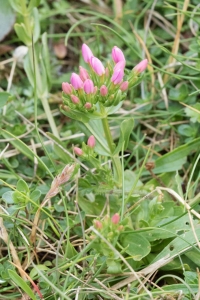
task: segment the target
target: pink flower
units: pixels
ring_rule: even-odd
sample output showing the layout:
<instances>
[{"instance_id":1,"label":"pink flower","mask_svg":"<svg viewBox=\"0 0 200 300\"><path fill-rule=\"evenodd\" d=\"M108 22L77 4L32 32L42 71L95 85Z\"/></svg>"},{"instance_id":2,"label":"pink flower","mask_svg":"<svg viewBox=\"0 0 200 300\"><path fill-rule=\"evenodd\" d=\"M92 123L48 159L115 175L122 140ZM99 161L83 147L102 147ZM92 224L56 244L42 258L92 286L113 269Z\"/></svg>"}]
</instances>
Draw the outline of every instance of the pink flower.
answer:
<instances>
[{"instance_id":1,"label":"pink flower","mask_svg":"<svg viewBox=\"0 0 200 300\"><path fill-rule=\"evenodd\" d=\"M108 88L104 85L103 84L100 88L100 93L102 96L106 96L108 93Z\"/></svg>"},{"instance_id":2,"label":"pink flower","mask_svg":"<svg viewBox=\"0 0 200 300\"><path fill-rule=\"evenodd\" d=\"M83 86L83 82L78 74L74 73L72 73L70 80L71 83L74 88L75 89L77 90L82 88Z\"/></svg>"},{"instance_id":3,"label":"pink flower","mask_svg":"<svg viewBox=\"0 0 200 300\"><path fill-rule=\"evenodd\" d=\"M78 104L80 101L78 97L74 95L71 95L71 99L74 104Z\"/></svg>"},{"instance_id":4,"label":"pink flower","mask_svg":"<svg viewBox=\"0 0 200 300\"><path fill-rule=\"evenodd\" d=\"M87 79L89 79L89 75L86 69L81 66L79 66L79 75L81 79L83 82Z\"/></svg>"},{"instance_id":5,"label":"pink flower","mask_svg":"<svg viewBox=\"0 0 200 300\"><path fill-rule=\"evenodd\" d=\"M62 84L62 88L63 92L69 95L72 93L72 86L67 82L63 82Z\"/></svg>"},{"instance_id":6,"label":"pink flower","mask_svg":"<svg viewBox=\"0 0 200 300\"><path fill-rule=\"evenodd\" d=\"M79 156L82 156L83 154L83 153L82 149L78 147L74 147L74 153Z\"/></svg>"},{"instance_id":7,"label":"pink flower","mask_svg":"<svg viewBox=\"0 0 200 300\"><path fill-rule=\"evenodd\" d=\"M96 143L95 137L92 135L88 138L87 144L90 148L94 148Z\"/></svg>"},{"instance_id":8,"label":"pink flower","mask_svg":"<svg viewBox=\"0 0 200 300\"><path fill-rule=\"evenodd\" d=\"M120 90L122 91L126 91L128 88L129 82L128 81L124 81L120 86Z\"/></svg>"},{"instance_id":9,"label":"pink flower","mask_svg":"<svg viewBox=\"0 0 200 300\"><path fill-rule=\"evenodd\" d=\"M94 85L92 80L88 79L86 79L86 81L84 83L83 87L86 94L92 94L94 91Z\"/></svg>"},{"instance_id":10,"label":"pink flower","mask_svg":"<svg viewBox=\"0 0 200 300\"><path fill-rule=\"evenodd\" d=\"M120 215L117 213L113 215L111 219L111 222L114 224L118 224L120 220Z\"/></svg>"},{"instance_id":11,"label":"pink flower","mask_svg":"<svg viewBox=\"0 0 200 300\"><path fill-rule=\"evenodd\" d=\"M125 63L125 58L123 52L116 46L114 46L112 50L112 58L115 63L118 63L120 61L124 61Z\"/></svg>"},{"instance_id":12,"label":"pink flower","mask_svg":"<svg viewBox=\"0 0 200 300\"><path fill-rule=\"evenodd\" d=\"M140 73L144 71L147 67L148 63L148 61L149 60L145 59L143 60L138 64L134 67L133 71L134 71L139 74Z\"/></svg>"},{"instance_id":13,"label":"pink flower","mask_svg":"<svg viewBox=\"0 0 200 300\"><path fill-rule=\"evenodd\" d=\"M86 63L90 63L90 61L91 57L92 57L94 56L90 48L85 44L83 44L82 47L82 54L83 58Z\"/></svg>"},{"instance_id":14,"label":"pink flower","mask_svg":"<svg viewBox=\"0 0 200 300\"><path fill-rule=\"evenodd\" d=\"M92 69L93 67L94 72L100 76L104 74L105 74L105 69L101 61L97 58L93 56L93 57L90 58L90 62Z\"/></svg>"},{"instance_id":15,"label":"pink flower","mask_svg":"<svg viewBox=\"0 0 200 300\"><path fill-rule=\"evenodd\" d=\"M91 110L92 104L88 102L87 102L86 102L84 106L85 108L89 110L90 108Z\"/></svg>"}]
</instances>

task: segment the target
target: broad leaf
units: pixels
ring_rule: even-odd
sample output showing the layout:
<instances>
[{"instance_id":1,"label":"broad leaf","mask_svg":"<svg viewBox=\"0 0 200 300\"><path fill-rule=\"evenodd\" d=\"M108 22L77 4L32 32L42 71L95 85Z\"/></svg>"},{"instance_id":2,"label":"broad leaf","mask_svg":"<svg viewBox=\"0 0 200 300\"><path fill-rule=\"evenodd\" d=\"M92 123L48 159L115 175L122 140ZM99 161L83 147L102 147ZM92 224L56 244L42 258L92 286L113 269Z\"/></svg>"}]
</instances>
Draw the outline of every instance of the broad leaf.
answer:
<instances>
[{"instance_id":1,"label":"broad leaf","mask_svg":"<svg viewBox=\"0 0 200 300\"><path fill-rule=\"evenodd\" d=\"M6 35L10 32L14 24L15 20L15 15L10 4L8 0L7 1L3 0L0 0L0 41L2 41Z\"/></svg>"},{"instance_id":2,"label":"broad leaf","mask_svg":"<svg viewBox=\"0 0 200 300\"><path fill-rule=\"evenodd\" d=\"M193 140L193 141L181 146L170 152L157 159L155 162L155 169L153 169L153 172L157 174L160 173L171 172L176 171L181 169L183 165L186 161L188 155L192 153L192 151L196 151L200 146L200 138L198 138Z\"/></svg>"},{"instance_id":3,"label":"broad leaf","mask_svg":"<svg viewBox=\"0 0 200 300\"><path fill-rule=\"evenodd\" d=\"M119 141L117 147L114 152L114 154L115 154L119 153L122 149L123 148L125 150L127 148L131 132L132 132L134 124L134 119L132 118L130 118L123 121L120 126L120 136Z\"/></svg>"},{"instance_id":4,"label":"broad leaf","mask_svg":"<svg viewBox=\"0 0 200 300\"><path fill-rule=\"evenodd\" d=\"M151 247L149 241L141 234L136 233L132 232L133 233L124 233L120 235L120 239L121 245L125 248L125 252L130 255L134 260L139 261L144 257L148 255L151 249Z\"/></svg>"},{"instance_id":5,"label":"broad leaf","mask_svg":"<svg viewBox=\"0 0 200 300\"><path fill-rule=\"evenodd\" d=\"M2 108L6 103L11 95L10 93L6 92L0 92L0 108Z\"/></svg>"}]
</instances>

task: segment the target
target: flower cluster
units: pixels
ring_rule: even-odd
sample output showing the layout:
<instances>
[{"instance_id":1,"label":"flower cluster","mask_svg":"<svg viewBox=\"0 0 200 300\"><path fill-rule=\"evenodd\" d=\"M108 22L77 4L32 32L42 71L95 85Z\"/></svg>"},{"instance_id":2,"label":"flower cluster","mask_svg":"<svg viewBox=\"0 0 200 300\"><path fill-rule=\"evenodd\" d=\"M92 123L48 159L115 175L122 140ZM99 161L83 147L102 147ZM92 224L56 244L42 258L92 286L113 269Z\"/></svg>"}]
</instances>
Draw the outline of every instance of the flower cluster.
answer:
<instances>
[{"instance_id":1,"label":"flower cluster","mask_svg":"<svg viewBox=\"0 0 200 300\"><path fill-rule=\"evenodd\" d=\"M115 247L119 241L120 234L124 231L124 227L120 222L120 216L117 212L111 217L106 215L102 221L98 220L93 220L94 227L105 239ZM91 233L93 234L90 237L91 240L95 240L93 243L93 250L100 254L106 256L107 272L110 273L118 273L122 272L121 267L121 261L116 253L113 252L110 248L107 243L106 243L100 238L98 234Z\"/></svg>"},{"instance_id":2,"label":"flower cluster","mask_svg":"<svg viewBox=\"0 0 200 300\"><path fill-rule=\"evenodd\" d=\"M93 112L98 110L97 103L102 103L104 107L115 106L125 98L127 89L133 86L138 82L139 74L145 70L148 63L146 59L139 63L130 73L125 80L125 67L126 61L123 52L116 46L113 47L112 52L112 58L113 62L108 62L106 68L98 58L94 56L90 48L86 44L82 44L82 53L84 61L88 64L90 72L81 66L79 68L79 74L72 73L69 84L67 81L62 83L63 97L64 106L62 108L66 111L72 110L82 112Z\"/></svg>"},{"instance_id":3,"label":"flower cluster","mask_svg":"<svg viewBox=\"0 0 200 300\"><path fill-rule=\"evenodd\" d=\"M83 142L83 149L82 149L78 147L74 147L74 153L79 156L83 156L85 154L89 155L93 153L93 148L95 147L96 141L94 136L92 134L88 139L87 144L86 146Z\"/></svg>"}]
</instances>

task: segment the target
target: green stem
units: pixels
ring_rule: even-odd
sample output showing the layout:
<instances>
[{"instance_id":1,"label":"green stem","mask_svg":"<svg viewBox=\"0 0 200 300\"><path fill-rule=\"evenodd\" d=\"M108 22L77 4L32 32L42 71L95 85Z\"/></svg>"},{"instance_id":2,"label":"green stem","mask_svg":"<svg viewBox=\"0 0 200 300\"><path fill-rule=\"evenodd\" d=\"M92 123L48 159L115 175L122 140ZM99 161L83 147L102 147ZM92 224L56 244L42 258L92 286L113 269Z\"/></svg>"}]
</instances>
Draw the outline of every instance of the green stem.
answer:
<instances>
[{"instance_id":1,"label":"green stem","mask_svg":"<svg viewBox=\"0 0 200 300\"><path fill-rule=\"evenodd\" d=\"M111 159L113 164L114 174L114 178L118 186L121 186L122 184L122 169L120 159L118 155L114 155L113 157L113 153L115 148L115 144L114 144L110 129L107 117L106 117L102 119L102 123L104 131L105 137L107 141L110 151ZM101 110L104 114L104 107L101 107Z\"/></svg>"},{"instance_id":2,"label":"green stem","mask_svg":"<svg viewBox=\"0 0 200 300\"><path fill-rule=\"evenodd\" d=\"M41 75L39 71L39 64L38 60L37 55L34 55L34 63L32 59L34 49L31 48L35 46L33 45L29 47L29 54L30 58L31 66L34 71L36 75L35 75L37 79L37 84L35 87L35 88L37 87L37 94L41 101L46 115L48 121L51 128L53 134L58 138L59 138L59 134L53 117L50 108L46 95L41 95L47 93L43 93L44 89L44 88L42 85L42 80Z\"/></svg>"},{"instance_id":3,"label":"green stem","mask_svg":"<svg viewBox=\"0 0 200 300\"><path fill-rule=\"evenodd\" d=\"M41 101L46 115L50 126L53 133L55 137L59 138L59 134L51 111L49 105L47 98L48 97L42 97Z\"/></svg>"}]
</instances>

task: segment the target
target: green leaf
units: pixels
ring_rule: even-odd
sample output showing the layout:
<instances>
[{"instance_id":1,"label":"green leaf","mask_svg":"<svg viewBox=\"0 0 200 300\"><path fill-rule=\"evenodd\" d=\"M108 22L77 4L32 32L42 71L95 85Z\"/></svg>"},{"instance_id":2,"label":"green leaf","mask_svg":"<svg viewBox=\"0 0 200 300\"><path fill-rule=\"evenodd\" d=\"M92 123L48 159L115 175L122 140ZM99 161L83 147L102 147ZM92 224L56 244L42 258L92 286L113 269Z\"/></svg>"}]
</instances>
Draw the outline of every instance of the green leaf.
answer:
<instances>
[{"instance_id":1,"label":"green leaf","mask_svg":"<svg viewBox=\"0 0 200 300\"><path fill-rule=\"evenodd\" d=\"M45 170L46 169L49 173L49 171L39 157L23 142L15 136L9 132L3 129L0 130L0 131L4 138L11 139L10 143L18 150L31 160L34 161L34 157L37 157L39 165L39 166Z\"/></svg>"},{"instance_id":2,"label":"green leaf","mask_svg":"<svg viewBox=\"0 0 200 300\"><path fill-rule=\"evenodd\" d=\"M68 241L66 247L65 254L68 259L70 259L76 255L77 253L77 252L71 243Z\"/></svg>"},{"instance_id":3,"label":"green leaf","mask_svg":"<svg viewBox=\"0 0 200 300\"><path fill-rule=\"evenodd\" d=\"M129 170L125 170L124 173L124 184L125 192L130 192L130 191L135 183L136 179L137 181L137 176L134 171ZM139 179L136 185L136 187L142 187L143 185L143 184Z\"/></svg>"},{"instance_id":4,"label":"green leaf","mask_svg":"<svg viewBox=\"0 0 200 300\"><path fill-rule=\"evenodd\" d=\"M175 257L180 255L180 253L183 253L189 250L194 248L194 244L196 244L196 240L193 232L192 229L176 238L165 247L156 257L153 261L152 263L153 263L164 257L170 258L171 257L175 258ZM198 225L198 228L195 228L195 233L198 238L199 241L200 237L200 228ZM199 255L200 255L199 249L198 251Z\"/></svg>"},{"instance_id":5,"label":"green leaf","mask_svg":"<svg viewBox=\"0 0 200 300\"><path fill-rule=\"evenodd\" d=\"M5 192L2 196L2 199L8 204L13 204L14 203L13 198L13 193L15 192L11 191L9 191Z\"/></svg>"},{"instance_id":6,"label":"green leaf","mask_svg":"<svg viewBox=\"0 0 200 300\"><path fill-rule=\"evenodd\" d=\"M191 228L189 221L188 215L185 215L177 219L175 216L171 217L167 217L158 223L156 225L157 228L150 230L145 231L147 232L143 232L143 236L152 242L160 239L165 239L173 237L175 237L184 231L188 231L192 229ZM176 219L175 221L172 220ZM168 225L163 225L166 224Z\"/></svg>"},{"instance_id":7,"label":"green leaf","mask_svg":"<svg viewBox=\"0 0 200 300\"><path fill-rule=\"evenodd\" d=\"M77 111L74 111L69 108L69 110L65 110L61 107L63 106L60 106L60 109L62 113L70 118L77 120L84 123L88 123L89 122L89 118L86 113L81 112Z\"/></svg>"},{"instance_id":8,"label":"green leaf","mask_svg":"<svg viewBox=\"0 0 200 300\"><path fill-rule=\"evenodd\" d=\"M185 107L185 112L188 117L190 117L191 121L191 122L196 123L194 122L199 122L200 124L200 103L196 103L196 104L191 106L191 108L187 107L186 109Z\"/></svg>"},{"instance_id":9,"label":"green leaf","mask_svg":"<svg viewBox=\"0 0 200 300\"><path fill-rule=\"evenodd\" d=\"M134 124L134 119L132 118L130 118L125 120L121 123L120 130L120 136L118 144L113 154L115 154L114 155L118 153L122 150L122 146L124 150L127 148L131 132L132 132ZM124 143L124 148L123 146Z\"/></svg>"},{"instance_id":10,"label":"green leaf","mask_svg":"<svg viewBox=\"0 0 200 300\"><path fill-rule=\"evenodd\" d=\"M38 10L35 6L33 9L34 28L33 31L33 39L34 43L36 43L40 36L40 23Z\"/></svg>"},{"instance_id":11,"label":"green leaf","mask_svg":"<svg viewBox=\"0 0 200 300\"><path fill-rule=\"evenodd\" d=\"M47 271L50 269L45 265L39 264L38 266L37 264L37 268L38 269L34 268L33 268L30 273L29 276L32 277L30 278L34 280L34 278L38 275L38 271L36 270L39 269L37 270L43 271Z\"/></svg>"},{"instance_id":12,"label":"green leaf","mask_svg":"<svg viewBox=\"0 0 200 300\"><path fill-rule=\"evenodd\" d=\"M120 235L120 239L121 245L125 248L125 252L130 255L134 260L139 261L144 257L148 255L151 249L151 247L149 241L144 237L140 234L132 232L133 233L124 233Z\"/></svg>"},{"instance_id":13,"label":"green leaf","mask_svg":"<svg viewBox=\"0 0 200 300\"><path fill-rule=\"evenodd\" d=\"M41 195L41 191L40 191L36 189L36 190L33 191L30 195L30 199L35 202L39 199Z\"/></svg>"},{"instance_id":14,"label":"green leaf","mask_svg":"<svg viewBox=\"0 0 200 300\"><path fill-rule=\"evenodd\" d=\"M23 3L25 6L25 3L26 5L25 0L11 0L7 1L1 0L4 2L9 2L13 9L19 13L22 14L24 13L23 8Z\"/></svg>"},{"instance_id":15,"label":"green leaf","mask_svg":"<svg viewBox=\"0 0 200 300\"><path fill-rule=\"evenodd\" d=\"M179 134L184 136L191 137L195 137L196 134L198 130L198 127L194 124L189 125L187 124L183 124L179 126L178 129ZM199 115L199 120L200 118L200 113Z\"/></svg>"},{"instance_id":16,"label":"green leaf","mask_svg":"<svg viewBox=\"0 0 200 300\"><path fill-rule=\"evenodd\" d=\"M31 46L32 42L31 37L27 34L27 30L24 24L22 23L20 24L16 24L15 23L14 28L18 37L25 45L30 46Z\"/></svg>"},{"instance_id":17,"label":"green leaf","mask_svg":"<svg viewBox=\"0 0 200 300\"><path fill-rule=\"evenodd\" d=\"M6 103L11 95L10 93L6 92L0 92L0 108L2 108Z\"/></svg>"},{"instance_id":18,"label":"green leaf","mask_svg":"<svg viewBox=\"0 0 200 300\"><path fill-rule=\"evenodd\" d=\"M12 270L8 270L9 275L12 280L14 281L16 285L22 289L32 300L37 300L37 299L32 290L27 284L16 272Z\"/></svg>"},{"instance_id":19,"label":"green leaf","mask_svg":"<svg viewBox=\"0 0 200 300\"><path fill-rule=\"evenodd\" d=\"M22 179L20 179L17 183L16 189L20 192L23 193L28 194L29 192L29 188L26 182Z\"/></svg>"},{"instance_id":20,"label":"green leaf","mask_svg":"<svg viewBox=\"0 0 200 300\"><path fill-rule=\"evenodd\" d=\"M31 12L31 11L34 7L38 7L41 1L42 0L30 0L28 7L28 11Z\"/></svg>"},{"instance_id":21,"label":"green leaf","mask_svg":"<svg viewBox=\"0 0 200 300\"><path fill-rule=\"evenodd\" d=\"M171 88L169 94L169 98L170 100L179 101L183 101L187 99L188 95L188 89L186 84L182 84L179 88Z\"/></svg>"},{"instance_id":22,"label":"green leaf","mask_svg":"<svg viewBox=\"0 0 200 300\"><path fill-rule=\"evenodd\" d=\"M49 89L50 89L51 85L51 80L52 82L51 75L51 68L49 54L49 50L47 42L47 33L45 32L42 36L42 45L43 45L41 53L42 55L42 59L44 63L45 73L46 73L47 81Z\"/></svg>"},{"instance_id":23,"label":"green leaf","mask_svg":"<svg viewBox=\"0 0 200 300\"><path fill-rule=\"evenodd\" d=\"M14 24L15 20L15 15L9 2L10 1L0 0L0 41L2 41L5 37L11 30Z\"/></svg>"},{"instance_id":24,"label":"green leaf","mask_svg":"<svg viewBox=\"0 0 200 300\"><path fill-rule=\"evenodd\" d=\"M200 146L200 138L198 138L193 140L193 141L183 145L168 153L159 158L155 161L155 169L153 169L153 172L157 174L160 173L171 172L176 171L181 169L183 165L186 161L187 156L193 152L191 151L196 151Z\"/></svg>"}]
</instances>

